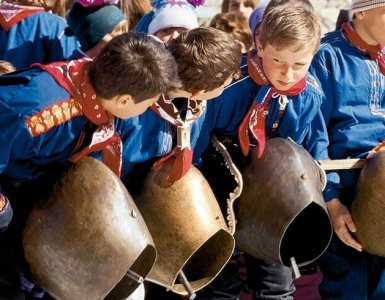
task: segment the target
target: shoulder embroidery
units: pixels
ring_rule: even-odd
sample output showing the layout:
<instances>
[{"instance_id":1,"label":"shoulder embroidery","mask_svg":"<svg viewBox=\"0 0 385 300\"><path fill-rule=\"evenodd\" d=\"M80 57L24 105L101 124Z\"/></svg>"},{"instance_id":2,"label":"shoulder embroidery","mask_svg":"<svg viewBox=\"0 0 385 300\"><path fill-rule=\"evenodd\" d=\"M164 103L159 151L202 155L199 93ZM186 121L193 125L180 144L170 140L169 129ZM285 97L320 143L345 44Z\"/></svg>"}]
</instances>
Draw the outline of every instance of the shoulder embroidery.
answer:
<instances>
[{"instance_id":1,"label":"shoulder embroidery","mask_svg":"<svg viewBox=\"0 0 385 300\"><path fill-rule=\"evenodd\" d=\"M79 116L83 114L82 110L78 102L73 99L69 99L61 102L56 103L50 106L30 117L26 121L26 123L32 136L35 137L40 135L48 131L52 128L65 122L75 117Z\"/></svg>"}]
</instances>

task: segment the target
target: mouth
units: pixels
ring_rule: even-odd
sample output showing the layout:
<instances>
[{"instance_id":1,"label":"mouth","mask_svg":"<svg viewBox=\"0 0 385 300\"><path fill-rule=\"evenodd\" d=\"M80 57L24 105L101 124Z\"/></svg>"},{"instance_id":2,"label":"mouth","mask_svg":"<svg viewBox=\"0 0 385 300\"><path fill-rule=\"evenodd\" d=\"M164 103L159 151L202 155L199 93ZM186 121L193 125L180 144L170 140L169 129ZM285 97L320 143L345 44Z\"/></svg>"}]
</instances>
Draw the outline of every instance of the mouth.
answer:
<instances>
[{"instance_id":1,"label":"mouth","mask_svg":"<svg viewBox=\"0 0 385 300\"><path fill-rule=\"evenodd\" d=\"M289 86L293 84L293 82L286 82L278 80L278 83L282 86Z\"/></svg>"}]
</instances>

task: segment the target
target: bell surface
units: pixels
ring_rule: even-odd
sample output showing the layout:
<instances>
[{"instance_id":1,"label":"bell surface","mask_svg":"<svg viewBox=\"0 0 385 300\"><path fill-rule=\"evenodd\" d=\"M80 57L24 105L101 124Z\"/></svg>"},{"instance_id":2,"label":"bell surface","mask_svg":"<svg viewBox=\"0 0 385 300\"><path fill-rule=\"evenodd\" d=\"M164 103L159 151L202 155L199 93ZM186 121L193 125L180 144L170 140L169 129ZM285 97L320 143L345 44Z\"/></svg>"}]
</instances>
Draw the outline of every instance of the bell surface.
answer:
<instances>
[{"instance_id":1,"label":"bell surface","mask_svg":"<svg viewBox=\"0 0 385 300\"><path fill-rule=\"evenodd\" d=\"M385 176L385 151L378 151L373 158L367 159L366 163L361 171L357 185L356 193L352 205L352 216L357 228L355 235L358 240L362 245L364 250L372 254L385 257L385 236L384 234L385 222L384 218L385 214L385 188L384 184Z\"/></svg>"},{"instance_id":2,"label":"bell surface","mask_svg":"<svg viewBox=\"0 0 385 300\"><path fill-rule=\"evenodd\" d=\"M251 161L242 173L243 177L243 191L237 203L236 214L237 223L234 237L238 248L257 258L291 267L293 258L299 266L308 264L318 258L326 249L332 237L333 229L322 195L323 184L321 178L321 172L310 154L304 149L290 140L279 138L272 138L267 141L263 156L258 160L255 147L251 154Z\"/></svg>"},{"instance_id":3,"label":"bell surface","mask_svg":"<svg viewBox=\"0 0 385 300\"><path fill-rule=\"evenodd\" d=\"M102 299L109 295L113 295L113 299L125 299L139 286L140 282L124 275L128 272L134 273L141 277L145 278L154 264L156 257L156 252L152 238L141 216L130 195L118 177L106 166L101 162L91 157L87 157L82 159L67 171L56 186L50 198L41 205L33 209L28 219L23 232L23 244L25 255L34 279L42 288L55 298L60 299Z\"/></svg>"},{"instance_id":4,"label":"bell surface","mask_svg":"<svg viewBox=\"0 0 385 300\"><path fill-rule=\"evenodd\" d=\"M219 206L211 189L200 171L193 167L180 179L172 183L165 181L171 165L167 163L149 172L140 193L135 196L135 201L152 235L158 254L157 261L146 279L179 294L184 295L190 294L183 283L181 275L185 276L191 288L190 292L194 292L202 288L212 281L225 265L231 256L234 249L234 238L229 232Z\"/></svg>"}]
</instances>

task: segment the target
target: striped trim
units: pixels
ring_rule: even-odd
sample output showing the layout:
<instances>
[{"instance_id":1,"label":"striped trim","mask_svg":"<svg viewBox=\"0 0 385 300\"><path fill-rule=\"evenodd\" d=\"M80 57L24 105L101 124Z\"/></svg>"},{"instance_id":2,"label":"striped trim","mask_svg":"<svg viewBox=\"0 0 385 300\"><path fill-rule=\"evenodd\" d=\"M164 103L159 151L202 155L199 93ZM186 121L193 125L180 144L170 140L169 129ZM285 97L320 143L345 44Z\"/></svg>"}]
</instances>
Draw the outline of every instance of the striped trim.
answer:
<instances>
[{"instance_id":1,"label":"striped trim","mask_svg":"<svg viewBox=\"0 0 385 300\"><path fill-rule=\"evenodd\" d=\"M355 12L365 11L368 10L383 6L385 6L385 1L383 0L358 0L354 1L354 0L352 2L351 8L349 12L349 16L351 20L352 19Z\"/></svg>"}]
</instances>

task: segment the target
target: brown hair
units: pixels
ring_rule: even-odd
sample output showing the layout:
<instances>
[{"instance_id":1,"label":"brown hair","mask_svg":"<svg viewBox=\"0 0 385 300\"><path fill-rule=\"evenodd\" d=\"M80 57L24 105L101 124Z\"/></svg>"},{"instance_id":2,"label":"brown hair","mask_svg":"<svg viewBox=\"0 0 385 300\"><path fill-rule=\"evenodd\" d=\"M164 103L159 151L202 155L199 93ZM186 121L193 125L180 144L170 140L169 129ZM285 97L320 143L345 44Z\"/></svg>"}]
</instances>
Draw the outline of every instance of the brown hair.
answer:
<instances>
[{"instance_id":1,"label":"brown hair","mask_svg":"<svg viewBox=\"0 0 385 300\"><path fill-rule=\"evenodd\" d=\"M311 44L314 54L319 46L321 33L319 20L314 11L312 4L307 0L271 0L265 10L260 29L259 40L263 48L268 44L272 45L280 49L284 47L288 47L296 51Z\"/></svg>"},{"instance_id":2,"label":"brown hair","mask_svg":"<svg viewBox=\"0 0 385 300\"><path fill-rule=\"evenodd\" d=\"M242 42L248 51L251 47L253 42L252 37L251 31L249 25L248 20L242 13L238 12L229 12L225 13L220 13L215 15L211 20L209 26L225 32L229 34L236 40Z\"/></svg>"},{"instance_id":3,"label":"brown hair","mask_svg":"<svg viewBox=\"0 0 385 300\"><path fill-rule=\"evenodd\" d=\"M174 57L177 64L179 77L182 82L183 89L190 92L201 90L208 92L222 85L230 77L238 73L241 61L241 54L240 49L236 42L225 33L214 28L197 28L183 32L176 38L170 41L168 48Z\"/></svg>"},{"instance_id":4,"label":"brown hair","mask_svg":"<svg viewBox=\"0 0 385 300\"><path fill-rule=\"evenodd\" d=\"M128 21L129 29L131 31L132 31L141 18L141 17L147 13L151 10L151 5L149 0L120 0L118 4L118 6L122 11Z\"/></svg>"},{"instance_id":5,"label":"brown hair","mask_svg":"<svg viewBox=\"0 0 385 300\"><path fill-rule=\"evenodd\" d=\"M136 33L130 32L115 37L103 48L91 65L89 71L90 81L95 90L97 95L105 99L110 99L116 95L129 94L138 102L155 96L161 93L166 93L181 87L177 72L175 61L170 53L165 49L164 45L151 37L141 33Z\"/></svg>"},{"instance_id":6,"label":"brown hair","mask_svg":"<svg viewBox=\"0 0 385 300\"><path fill-rule=\"evenodd\" d=\"M244 2L244 6L246 7L250 7L254 9L258 4L259 2L259 0L245 0ZM229 7L229 0L223 0L221 7L221 12L224 13L229 12L228 5Z\"/></svg>"},{"instance_id":7,"label":"brown hair","mask_svg":"<svg viewBox=\"0 0 385 300\"><path fill-rule=\"evenodd\" d=\"M15 71L17 71L16 70L15 66L11 63L7 61L3 60L0 60L0 75L1 75Z\"/></svg>"}]
</instances>

